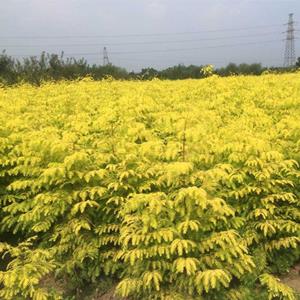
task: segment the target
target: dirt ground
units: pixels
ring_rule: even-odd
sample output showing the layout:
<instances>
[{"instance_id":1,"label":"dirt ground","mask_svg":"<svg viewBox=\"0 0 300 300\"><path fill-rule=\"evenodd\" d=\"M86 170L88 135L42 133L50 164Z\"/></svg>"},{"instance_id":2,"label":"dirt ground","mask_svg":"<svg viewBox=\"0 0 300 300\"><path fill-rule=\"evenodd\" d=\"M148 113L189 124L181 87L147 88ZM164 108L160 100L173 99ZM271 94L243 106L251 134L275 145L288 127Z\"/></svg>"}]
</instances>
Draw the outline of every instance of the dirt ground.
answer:
<instances>
[{"instance_id":1,"label":"dirt ground","mask_svg":"<svg viewBox=\"0 0 300 300\"><path fill-rule=\"evenodd\" d=\"M290 270L289 274L286 275L281 278L281 281L286 284L293 288L299 293L300 293L300 264L298 264Z\"/></svg>"},{"instance_id":2,"label":"dirt ground","mask_svg":"<svg viewBox=\"0 0 300 300\"><path fill-rule=\"evenodd\" d=\"M300 262L299 264L293 267L287 275L281 277L281 282L285 283L286 284L292 288L296 290L296 292L300 294ZM118 298L114 297L114 289L111 289L109 292L97 297L93 298L93 300L118 300Z\"/></svg>"},{"instance_id":3,"label":"dirt ground","mask_svg":"<svg viewBox=\"0 0 300 300\"><path fill-rule=\"evenodd\" d=\"M295 290L299 295L299 300L300 300L300 263L290 269L289 273L285 275L280 277L281 282L288 285L289 286ZM79 297L76 299L95 300L120 300L120 298L115 296L114 297L115 285L110 285L112 286L105 286L109 289L108 290L107 292L103 293L103 289L102 291L97 289L91 295L84 297L83 296ZM63 290L63 284L60 284L55 281L53 277L47 277L43 282L43 286L49 286L54 287L58 290L64 291ZM125 300L127 299L123 299L121 300Z\"/></svg>"},{"instance_id":4,"label":"dirt ground","mask_svg":"<svg viewBox=\"0 0 300 300\"><path fill-rule=\"evenodd\" d=\"M102 295L97 296L93 298L91 299L93 300L119 300L121 299L115 296L114 297L114 293L115 289L113 288L111 289L106 293ZM123 298L122 300L127 300Z\"/></svg>"}]
</instances>

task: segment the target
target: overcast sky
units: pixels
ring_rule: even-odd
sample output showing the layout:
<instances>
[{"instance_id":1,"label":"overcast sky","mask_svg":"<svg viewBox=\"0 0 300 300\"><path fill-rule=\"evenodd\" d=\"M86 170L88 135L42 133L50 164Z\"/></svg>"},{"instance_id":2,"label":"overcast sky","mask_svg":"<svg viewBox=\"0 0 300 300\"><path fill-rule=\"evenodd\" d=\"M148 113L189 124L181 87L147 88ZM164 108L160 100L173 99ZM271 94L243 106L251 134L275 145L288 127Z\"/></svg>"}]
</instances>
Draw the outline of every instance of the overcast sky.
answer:
<instances>
[{"instance_id":1,"label":"overcast sky","mask_svg":"<svg viewBox=\"0 0 300 300\"><path fill-rule=\"evenodd\" d=\"M260 62L266 65L281 65L283 60L284 34L289 13L294 13L294 21L300 21L300 0L1 0L0 27L0 49L6 49L8 54L15 55L19 58L23 55L39 54L43 50L53 53L64 51L66 55L71 54L77 58L83 56L91 63L102 63L103 46L107 46L110 62L125 67L129 70L138 70L143 67L152 66L159 69L179 63L190 64L206 64L211 63L217 66L225 65L229 62ZM300 42L296 41L296 51L300 57Z\"/></svg>"}]
</instances>

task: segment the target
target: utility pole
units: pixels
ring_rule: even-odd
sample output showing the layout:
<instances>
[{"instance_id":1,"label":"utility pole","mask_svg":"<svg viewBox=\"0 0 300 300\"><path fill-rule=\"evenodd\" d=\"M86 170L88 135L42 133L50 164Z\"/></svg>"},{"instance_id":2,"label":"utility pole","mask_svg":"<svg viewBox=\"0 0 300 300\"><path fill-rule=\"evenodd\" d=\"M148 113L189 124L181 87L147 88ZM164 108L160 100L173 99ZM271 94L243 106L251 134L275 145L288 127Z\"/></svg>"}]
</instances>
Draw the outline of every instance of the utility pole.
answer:
<instances>
[{"instance_id":1,"label":"utility pole","mask_svg":"<svg viewBox=\"0 0 300 300\"><path fill-rule=\"evenodd\" d=\"M295 23L293 19L293 13L290 13L289 16L289 20L287 24L288 26L286 33L286 41L284 57L284 67L291 67L295 66L296 62L295 45L295 29L294 27Z\"/></svg>"},{"instance_id":2,"label":"utility pole","mask_svg":"<svg viewBox=\"0 0 300 300\"><path fill-rule=\"evenodd\" d=\"M104 46L103 53L103 66L106 66L110 64L108 56L107 48L105 47Z\"/></svg>"}]
</instances>

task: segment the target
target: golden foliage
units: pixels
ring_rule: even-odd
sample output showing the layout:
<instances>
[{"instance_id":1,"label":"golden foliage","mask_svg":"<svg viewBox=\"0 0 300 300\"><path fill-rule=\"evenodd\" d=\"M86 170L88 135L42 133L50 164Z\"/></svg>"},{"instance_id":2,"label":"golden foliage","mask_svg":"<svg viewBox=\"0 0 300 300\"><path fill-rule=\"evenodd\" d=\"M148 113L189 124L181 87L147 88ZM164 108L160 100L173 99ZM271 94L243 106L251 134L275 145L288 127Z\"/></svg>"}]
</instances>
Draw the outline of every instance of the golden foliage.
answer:
<instances>
[{"instance_id":1,"label":"golden foliage","mask_svg":"<svg viewBox=\"0 0 300 300\"><path fill-rule=\"evenodd\" d=\"M63 297L42 288L40 282L44 276L55 271L60 276L77 276L75 280L91 282L106 274L121 277L117 292L124 297L132 296L138 299L244 299L256 290L268 291L270 299L277 297L288 300L294 299L291 291L267 273L274 269L283 258L290 263L299 258L300 206L300 121L300 77L296 74L219 78L213 75L204 80L129 82L106 80L97 83L89 79L74 82L46 83L38 88L26 85L10 88L0 87L0 234L4 236L0 251L10 257L10 262L0 274L0 297L4 299L33 298L39 300ZM263 257L264 265L258 266L258 251ZM14 234L17 238L17 244L10 240ZM211 68L207 68L207 75L211 75ZM260 285L258 289L255 284L259 278Z\"/></svg>"}]
</instances>

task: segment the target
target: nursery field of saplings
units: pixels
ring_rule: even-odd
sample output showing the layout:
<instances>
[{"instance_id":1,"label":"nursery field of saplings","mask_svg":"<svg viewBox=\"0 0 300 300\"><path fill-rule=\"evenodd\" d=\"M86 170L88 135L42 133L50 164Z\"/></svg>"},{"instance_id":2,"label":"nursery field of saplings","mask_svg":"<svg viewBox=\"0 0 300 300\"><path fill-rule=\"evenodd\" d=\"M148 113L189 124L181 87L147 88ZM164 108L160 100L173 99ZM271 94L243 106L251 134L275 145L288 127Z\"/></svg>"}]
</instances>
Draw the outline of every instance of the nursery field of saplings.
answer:
<instances>
[{"instance_id":1,"label":"nursery field of saplings","mask_svg":"<svg viewBox=\"0 0 300 300\"><path fill-rule=\"evenodd\" d=\"M278 277L299 261L300 220L300 73L291 74L220 78L214 75L203 80L165 81L155 80L146 82L105 80L98 82L87 79L72 82L46 83L37 88L26 84L9 88L0 86L0 299L79 299L78 290L111 282L119 299L197 299L210 300L297 299L297 294L288 286L279 281Z\"/></svg>"}]
</instances>

